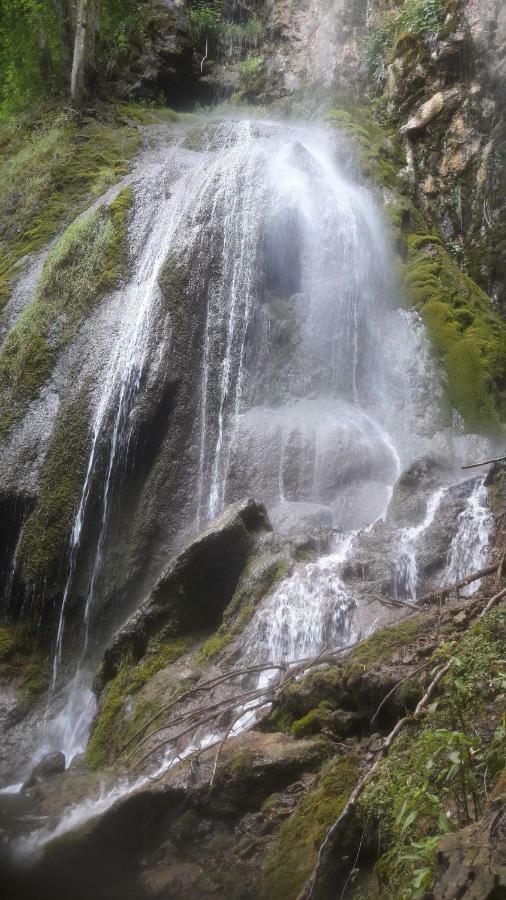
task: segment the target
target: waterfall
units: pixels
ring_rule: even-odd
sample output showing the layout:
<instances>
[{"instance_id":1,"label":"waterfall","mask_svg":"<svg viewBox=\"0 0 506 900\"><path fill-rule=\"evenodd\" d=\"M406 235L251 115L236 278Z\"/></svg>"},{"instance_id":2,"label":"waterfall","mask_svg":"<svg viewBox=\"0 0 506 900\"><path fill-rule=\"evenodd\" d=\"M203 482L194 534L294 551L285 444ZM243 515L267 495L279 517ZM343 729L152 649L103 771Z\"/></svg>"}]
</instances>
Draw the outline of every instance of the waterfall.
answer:
<instances>
[{"instance_id":1,"label":"waterfall","mask_svg":"<svg viewBox=\"0 0 506 900\"><path fill-rule=\"evenodd\" d=\"M467 499L465 507L458 517L457 528L448 553L448 562L445 574L445 582L450 584L484 567L487 562L490 542L493 526L493 516L488 501L488 493L483 478L476 478L473 488ZM481 581L476 581L460 591L463 596L470 596L480 589Z\"/></svg>"},{"instance_id":2,"label":"waterfall","mask_svg":"<svg viewBox=\"0 0 506 900\"><path fill-rule=\"evenodd\" d=\"M334 551L316 563L296 570L255 620L251 645L262 656L262 615L277 624L268 650L283 655L318 651L326 640L337 641L349 631L354 599L348 596L338 572L358 530L367 528L384 515L401 468L429 444L426 434L415 430L427 403L424 382L437 379L429 353L421 352L417 325L391 303L395 288L385 224L368 191L350 181L337 162L326 130L261 120L217 118L200 125L190 143L185 132L141 161L134 177L135 209L130 231L132 275L123 295L121 321L93 415L87 471L71 535L68 575L60 611L53 664L50 710L61 680L67 609L74 585L91 496L99 492L100 504L91 569L84 601L77 662L67 678L64 706L47 723L46 744L64 751L68 761L84 749L96 705L91 687L94 649L89 635L97 603L116 477L132 439L132 419L142 385L178 339L158 282L167 265L185 276L195 322L202 316L202 337L192 350L198 397L188 415L195 430L195 454L184 460L186 480L196 483L191 520L176 519L179 529L194 533L232 501L249 493L265 503L275 526L288 533L316 525L341 530ZM443 492L430 497L424 521L399 533L396 589L414 601L418 585L417 544L434 520ZM396 357L412 361L410 379Z\"/></svg>"},{"instance_id":3,"label":"waterfall","mask_svg":"<svg viewBox=\"0 0 506 900\"><path fill-rule=\"evenodd\" d=\"M351 640L351 627L350 612L353 607L353 600L340 576L340 570L350 555L353 545L354 533L336 535L332 552L311 563L297 565L295 571L283 580L267 599L244 632L244 663L264 663L277 660L292 661L316 655L324 649L348 644Z\"/></svg>"}]
</instances>

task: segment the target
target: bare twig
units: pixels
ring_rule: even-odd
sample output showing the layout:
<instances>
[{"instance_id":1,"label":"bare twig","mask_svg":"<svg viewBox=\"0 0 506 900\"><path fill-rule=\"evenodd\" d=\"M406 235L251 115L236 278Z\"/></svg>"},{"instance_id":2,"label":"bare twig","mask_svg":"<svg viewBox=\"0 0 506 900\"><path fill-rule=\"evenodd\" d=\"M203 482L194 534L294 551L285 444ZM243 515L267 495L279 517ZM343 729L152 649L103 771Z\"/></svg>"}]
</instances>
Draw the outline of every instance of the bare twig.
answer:
<instances>
[{"instance_id":1,"label":"bare twig","mask_svg":"<svg viewBox=\"0 0 506 900\"><path fill-rule=\"evenodd\" d=\"M500 602L504 598L506 597L506 587L490 599L478 618L481 618Z\"/></svg>"},{"instance_id":2,"label":"bare twig","mask_svg":"<svg viewBox=\"0 0 506 900\"><path fill-rule=\"evenodd\" d=\"M498 462L506 461L506 455L501 457L473 464L466 465L461 467L462 470L466 470L483 466Z\"/></svg>"},{"instance_id":3,"label":"bare twig","mask_svg":"<svg viewBox=\"0 0 506 900\"><path fill-rule=\"evenodd\" d=\"M394 694L396 690L410 678L430 665L430 661L427 661L422 665L410 672L399 681L387 694L383 699L377 709L371 720L371 724L376 720L381 710L390 697Z\"/></svg>"},{"instance_id":4,"label":"bare twig","mask_svg":"<svg viewBox=\"0 0 506 900\"><path fill-rule=\"evenodd\" d=\"M497 591L499 590L504 572L504 569L506 557L506 548L502 554L497 571L496 585L495 586Z\"/></svg>"},{"instance_id":5,"label":"bare twig","mask_svg":"<svg viewBox=\"0 0 506 900\"><path fill-rule=\"evenodd\" d=\"M474 582L497 572L497 564L493 564L467 576L452 584L432 592L419 599L418 606L434 604Z\"/></svg>"}]
</instances>

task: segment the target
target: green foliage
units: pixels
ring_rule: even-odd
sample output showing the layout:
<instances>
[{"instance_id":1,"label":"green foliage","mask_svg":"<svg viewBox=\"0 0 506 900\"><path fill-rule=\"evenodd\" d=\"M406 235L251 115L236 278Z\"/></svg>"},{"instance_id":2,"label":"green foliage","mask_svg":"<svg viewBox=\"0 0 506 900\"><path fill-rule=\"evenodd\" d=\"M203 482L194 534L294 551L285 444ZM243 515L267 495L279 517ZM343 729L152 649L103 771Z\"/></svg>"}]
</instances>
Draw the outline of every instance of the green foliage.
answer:
<instances>
[{"instance_id":1,"label":"green foliage","mask_svg":"<svg viewBox=\"0 0 506 900\"><path fill-rule=\"evenodd\" d=\"M223 22L223 4L222 0L204 0L204 2L194 2L190 11L190 21L192 29L197 39L207 40L210 38L216 38L222 28Z\"/></svg>"},{"instance_id":2,"label":"green foliage","mask_svg":"<svg viewBox=\"0 0 506 900\"><path fill-rule=\"evenodd\" d=\"M444 248L429 235L413 235L408 238L409 254L406 277L406 283L409 296L424 320L435 351L441 358L448 376L448 393L451 404L460 412L469 427L476 430L496 429L506 417L506 324L493 310L489 299L473 281L461 271Z\"/></svg>"},{"instance_id":3,"label":"green foliage","mask_svg":"<svg viewBox=\"0 0 506 900\"><path fill-rule=\"evenodd\" d=\"M260 893L262 900L294 900L310 874L313 867L318 849L328 829L341 812L355 784L357 776L357 759L352 755L335 758L325 765L318 777L316 785L301 801L293 814L283 825L266 861Z\"/></svg>"},{"instance_id":4,"label":"green foliage","mask_svg":"<svg viewBox=\"0 0 506 900\"><path fill-rule=\"evenodd\" d=\"M124 189L109 207L104 206L71 224L48 255L33 303L24 309L5 342L0 355L0 435L7 433L14 422L22 416L52 372L58 353L70 344L80 325L96 301L115 285L126 264L127 252L126 218L132 195L130 189Z\"/></svg>"},{"instance_id":5,"label":"green foliage","mask_svg":"<svg viewBox=\"0 0 506 900\"><path fill-rule=\"evenodd\" d=\"M262 90L265 85L265 80L264 57L258 54L252 54L239 64L239 75L241 90L243 94L256 93Z\"/></svg>"},{"instance_id":6,"label":"green foliage","mask_svg":"<svg viewBox=\"0 0 506 900\"><path fill-rule=\"evenodd\" d=\"M226 51L229 55L235 51L245 48L256 48L259 44L262 38L264 31L263 24L259 18L254 16L243 22L224 22L220 30L221 43L224 44Z\"/></svg>"},{"instance_id":7,"label":"green foliage","mask_svg":"<svg viewBox=\"0 0 506 900\"><path fill-rule=\"evenodd\" d=\"M137 692L159 671L172 663L189 649L193 639L188 637L173 637L169 636L155 639L151 642L145 655L139 663L134 664L127 658L123 659L115 677L108 685L86 752L86 760L89 766L94 769L100 768L113 760L121 751L128 740L156 710L156 703L144 700L135 705L134 715L126 719L126 704L129 698Z\"/></svg>"},{"instance_id":8,"label":"green foliage","mask_svg":"<svg viewBox=\"0 0 506 900\"><path fill-rule=\"evenodd\" d=\"M63 87L64 75L58 26L53 3L47 2L42 3L37 0L2 0L0 7L0 116L25 106L43 94L57 92Z\"/></svg>"},{"instance_id":9,"label":"green foliage","mask_svg":"<svg viewBox=\"0 0 506 900\"><path fill-rule=\"evenodd\" d=\"M421 43L430 46L436 39L443 24L447 10L447 0L405 0L398 10L388 12L384 17L382 22L370 38L366 46L366 63L371 73L380 78L384 72L386 65L396 53L399 48Z\"/></svg>"},{"instance_id":10,"label":"green foliage","mask_svg":"<svg viewBox=\"0 0 506 900\"><path fill-rule=\"evenodd\" d=\"M433 702L426 717L415 733L405 734L396 741L387 759L382 763L379 773L368 785L359 803L359 811L364 822L375 821L381 828L381 844L383 851L377 866L377 873L386 896L405 900L422 897L431 889L438 841L448 831L465 826L479 818L487 791L506 763L506 732L504 718L493 727L494 712L504 708L506 678L504 672L504 645L506 634L506 612L505 608L492 611L465 634L458 646L449 645L440 649L435 664L451 658L453 663L450 673L443 681L439 698Z\"/></svg>"}]
</instances>

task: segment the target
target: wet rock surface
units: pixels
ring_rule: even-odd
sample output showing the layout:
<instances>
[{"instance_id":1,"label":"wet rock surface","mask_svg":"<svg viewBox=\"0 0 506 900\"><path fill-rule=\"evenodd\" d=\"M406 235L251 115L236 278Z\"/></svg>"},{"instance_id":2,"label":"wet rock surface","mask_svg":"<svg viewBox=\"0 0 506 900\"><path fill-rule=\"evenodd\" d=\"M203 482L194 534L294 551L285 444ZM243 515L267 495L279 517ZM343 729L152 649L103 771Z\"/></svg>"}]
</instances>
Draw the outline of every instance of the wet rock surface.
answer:
<instances>
[{"instance_id":1,"label":"wet rock surface","mask_svg":"<svg viewBox=\"0 0 506 900\"><path fill-rule=\"evenodd\" d=\"M125 653L132 654L134 659L141 658L151 637L172 623L174 629L199 631L217 625L224 610L230 602L238 581L259 536L271 529L265 508L251 500L243 500L232 505L182 552L168 567L139 611L121 628L105 652L101 678L106 682L116 674L118 662Z\"/></svg>"}]
</instances>

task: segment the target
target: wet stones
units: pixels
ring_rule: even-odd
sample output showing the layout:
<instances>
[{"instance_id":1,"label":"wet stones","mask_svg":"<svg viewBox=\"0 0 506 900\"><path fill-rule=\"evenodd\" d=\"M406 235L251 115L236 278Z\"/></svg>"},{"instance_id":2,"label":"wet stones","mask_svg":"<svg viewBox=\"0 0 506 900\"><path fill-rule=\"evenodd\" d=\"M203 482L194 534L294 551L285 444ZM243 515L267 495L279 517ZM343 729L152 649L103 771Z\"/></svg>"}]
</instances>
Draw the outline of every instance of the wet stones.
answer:
<instances>
[{"instance_id":1,"label":"wet stones","mask_svg":"<svg viewBox=\"0 0 506 900\"><path fill-rule=\"evenodd\" d=\"M37 787L48 779L65 771L65 754L62 752L55 752L45 755L39 763L35 766L26 782L23 784L23 792L33 792Z\"/></svg>"}]
</instances>

